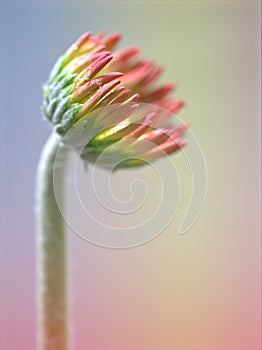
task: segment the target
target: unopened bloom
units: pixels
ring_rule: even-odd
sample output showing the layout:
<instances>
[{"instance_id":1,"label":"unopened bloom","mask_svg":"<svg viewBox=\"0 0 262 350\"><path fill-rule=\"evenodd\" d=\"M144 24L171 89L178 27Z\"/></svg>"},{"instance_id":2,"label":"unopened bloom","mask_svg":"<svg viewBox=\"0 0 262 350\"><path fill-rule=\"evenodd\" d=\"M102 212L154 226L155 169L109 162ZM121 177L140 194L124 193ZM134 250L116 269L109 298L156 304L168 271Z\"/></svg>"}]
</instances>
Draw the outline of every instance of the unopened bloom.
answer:
<instances>
[{"instance_id":1,"label":"unopened bloom","mask_svg":"<svg viewBox=\"0 0 262 350\"><path fill-rule=\"evenodd\" d=\"M63 135L83 121L92 120L90 127L93 132L92 137L87 139L83 156L88 162L94 162L104 151L109 159L116 154L125 154L132 158L123 162L121 166L133 166L142 164L146 161L160 157L164 152L170 154L180 149L185 143L182 139L188 124L176 126L170 125L163 127L162 123L183 106L184 102L170 96L174 88L172 83L157 85L156 82L163 70L151 60L138 58L139 51L137 47L129 47L112 54L113 50L120 39L120 34L105 35L101 34L94 36L89 32L81 36L59 59L53 69L47 83L44 87L44 101L42 110L47 118L56 126L56 130L59 134Z\"/></svg>"}]
</instances>

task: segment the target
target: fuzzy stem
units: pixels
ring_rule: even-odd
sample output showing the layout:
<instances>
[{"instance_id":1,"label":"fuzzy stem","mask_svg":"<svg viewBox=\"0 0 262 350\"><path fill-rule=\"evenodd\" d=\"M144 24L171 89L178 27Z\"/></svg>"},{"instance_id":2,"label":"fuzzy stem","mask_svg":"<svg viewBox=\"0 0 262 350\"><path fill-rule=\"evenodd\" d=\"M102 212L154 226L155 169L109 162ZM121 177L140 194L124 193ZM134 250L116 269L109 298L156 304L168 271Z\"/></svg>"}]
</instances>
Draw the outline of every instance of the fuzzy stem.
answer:
<instances>
[{"instance_id":1,"label":"fuzzy stem","mask_svg":"<svg viewBox=\"0 0 262 350\"><path fill-rule=\"evenodd\" d=\"M36 203L37 243L38 254L37 259L37 280L38 286L37 291L38 313L38 343L39 350L68 350L68 321L67 298L67 288L66 239L64 229L64 222L56 200L55 193L60 196L63 190L65 163L67 152L66 147L62 152L60 151L59 167L56 166L56 174L60 179L59 184L54 187L53 178L53 174L57 152L61 146L61 137L54 132L47 141L40 158L37 177Z\"/></svg>"}]
</instances>

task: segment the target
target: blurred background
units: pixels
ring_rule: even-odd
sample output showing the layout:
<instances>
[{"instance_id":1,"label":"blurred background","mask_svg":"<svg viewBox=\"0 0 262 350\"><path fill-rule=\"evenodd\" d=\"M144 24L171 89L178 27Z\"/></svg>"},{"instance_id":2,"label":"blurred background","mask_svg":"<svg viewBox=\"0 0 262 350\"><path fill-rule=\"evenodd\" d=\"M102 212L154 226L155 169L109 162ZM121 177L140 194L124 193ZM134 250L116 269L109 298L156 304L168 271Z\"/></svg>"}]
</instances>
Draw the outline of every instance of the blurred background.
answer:
<instances>
[{"instance_id":1,"label":"blurred background","mask_svg":"<svg viewBox=\"0 0 262 350\"><path fill-rule=\"evenodd\" d=\"M175 80L178 84L176 95L186 100L187 105L179 115L184 121L188 121L204 152L207 164L209 180L207 196L201 216L186 235L180 235L178 230L190 198L192 186L190 172L182 153L172 158L180 176L181 196L177 213L163 233L151 242L136 248L121 250L106 249L87 243L68 229L70 272L71 309L75 350L260 350L260 206L259 202L260 184L260 152L259 147L260 125L260 1L167 1L122 2L60 1L1 1L1 75L2 79L1 126L3 188L1 196L3 213L1 239L1 350L35 350L36 318L35 314L36 270L34 206L35 173L40 151L51 130L51 126L41 118L40 108L42 97L41 87L55 61L80 34L87 31L121 32L123 37L120 47L138 44L144 56L152 58L165 67L164 80ZM93 224L90 220L82 225L92 232ZM97 206L92 198L89 202L90 207Z\"/></svg>"}]
</instances>

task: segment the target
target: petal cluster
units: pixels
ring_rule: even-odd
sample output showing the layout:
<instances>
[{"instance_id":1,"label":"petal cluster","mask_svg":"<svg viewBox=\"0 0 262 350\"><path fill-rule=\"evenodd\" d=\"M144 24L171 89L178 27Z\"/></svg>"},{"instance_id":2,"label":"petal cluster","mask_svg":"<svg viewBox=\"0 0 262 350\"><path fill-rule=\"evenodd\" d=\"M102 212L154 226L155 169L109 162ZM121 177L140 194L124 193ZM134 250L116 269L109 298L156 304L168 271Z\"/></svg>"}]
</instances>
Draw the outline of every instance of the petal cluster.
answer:
<instances>
[{"instance_id":1,"label":"petal cluster","mask_svg":"<svg viewBox=\"0 0 262 350\"><path fill-rule=\"evenodd\" d=\"M139 57L139 51L137 47L129 47L111 54L121 37L118 33L105 36L101 33L94 36L89 32L82 35L57 61L44 88L44 100L42 109L44 114L56 127L57 132L64 135L73 127L77 126L80 121L87 120L97 110L97 116L92 126L97 132L87 143L85 147L84 158L90 162L95 162L101 153L105 152L108 160L115 154L125 154L132 157L121 163L123 167L139 165L159 157L165 153L172 153L184 146L183 136L188 126L184 124L176 127L169 124L163 127L163 123L169 120L173 113L177 112L185 103L175 98L169 94L174 90L174 83L159 85L157 81L163 69L150 60ZM111 111L106 113L101 112L105 106ZM147 107L141 109L141 104Z\"/></svg>"}]
</instances>

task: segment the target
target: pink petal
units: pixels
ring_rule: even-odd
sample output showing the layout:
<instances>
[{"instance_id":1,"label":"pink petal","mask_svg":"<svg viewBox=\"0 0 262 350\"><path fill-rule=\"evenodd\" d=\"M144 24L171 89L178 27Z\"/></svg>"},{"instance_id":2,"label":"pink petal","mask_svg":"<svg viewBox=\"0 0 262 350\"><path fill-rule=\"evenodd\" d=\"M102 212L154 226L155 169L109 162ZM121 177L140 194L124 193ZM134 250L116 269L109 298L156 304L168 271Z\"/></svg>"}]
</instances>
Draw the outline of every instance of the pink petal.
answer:
<instances>
[{"instance_id":1,"label":"pink petal","mask_svg":"<svg viewBox=\"0 0 262 350\"><path fill-rule=\"evenodd\" d=\"M92 111L92 110L99 101L100 100L111 90L120 83L120 80L116 80L118 81L109 82L111 83L106 84L102 87L89 99L87 101L82 107L79 113L79 116L80 118L88 112Z\"/></svg>"},{"instance_id":2,"label":"pink petal","mask_svg":"<svg viewBox=\"0 0 262 350\"><path fill-rule=\"evenodd\" d=\"M77 89L74 93L71 100L73 102L78 102L92 92L94 92L100 88L101 86L114 80L122 76L123 74L124 73L113 72L111 73L107 73L95 79L91 80Z\"/></svg>"},{"instance_id":3,"label":"pink petal","mask_svg":"<svg viewBox=\"0 0 262 350\"><path fill-rule=\"evenodd\" d=\"M74 73L80 72L91 64L95 62L99 62L101 59L110 55L110 52L105 51L103 52L95 52L97 53L86 54L75 59L78 64L74 67L71 72Z\"/></svg>"},{"instance_id":4,"label":"pink petal","mask_svg":"<svg viewBox=\"0 0 262 350\"><path fill-rule=\"evenodd\" d=\"M101 40L101 43L105 45L107 49L111 51L117 44L120 40L121 38L121 34L117 33L113 34L111 34L107 36Z\"/></svg>"},{"instance_id":5,"label":"pink petal","mask_svg":"<svg viewBox=\"0 0 262 350\"><path fill-rule=\"evenodd\" d=\"M124 63L125 64L131 59L135 57L139 52L139 48L137 47L130 47L120 50L114 54L114 59L111 64L111 66L118 67L118 66L122 67Z\"/></svg>"},{"instance_id":6,"label":"pink petal","mask_svg":"<svg viewBox=\"0 0 262 350\"><path fill-rule=\"evenodd\" d=\"M88 67L87 77L90 79L91 79L100 71L113 59L113 56L111 55L107 55L107 56L94 62L91 66Z\"/></svg>"},{"instance_id":7,"label":"pink petal","mask_svg":"<svg viewBox=\"0 0 262 350\"><path fill-rule=\"evenodd\" d=\"M127 89L125 90L117 97L110 103L115 104L121 103L125 101L126 101L127 96L130 95L131 91L130 89Z\"/></svg>"},{"instance_id":8,"label":"pink petal","mask_svg":"<svg viewBox=\"0 0 262 350\"><path fill-rule=\"evenodd\" d=\"M161 86L157 88L156 88L150 92L144 94L143 99L143 101L148 102L148 103L156 101L163 98L172 91L174 90L175 86L175 84L173 83L166 83Z\"/></svg>"}]
</instances>

